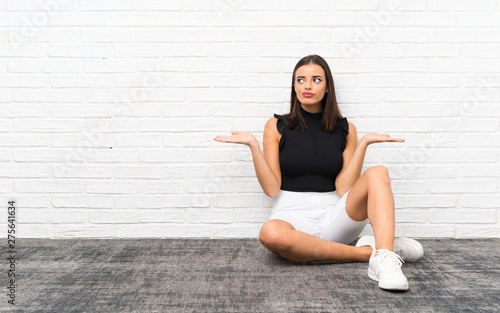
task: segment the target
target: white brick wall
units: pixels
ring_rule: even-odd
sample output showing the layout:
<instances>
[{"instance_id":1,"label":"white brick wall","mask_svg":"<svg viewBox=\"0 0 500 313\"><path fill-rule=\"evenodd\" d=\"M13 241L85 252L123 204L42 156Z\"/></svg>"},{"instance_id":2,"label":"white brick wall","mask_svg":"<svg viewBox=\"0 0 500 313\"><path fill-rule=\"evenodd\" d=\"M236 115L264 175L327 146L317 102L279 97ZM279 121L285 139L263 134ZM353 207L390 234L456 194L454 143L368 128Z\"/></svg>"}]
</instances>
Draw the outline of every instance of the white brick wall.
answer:
<instances>
[{"instance_id":1,"label":"white brick wall","mask_svg":"<svg viewBox=\"0 0 500 313\"><path fill-rule=\"evenodd\" d=\"M215 135L229 135L231 130L252 131L262 144L263 124L276 113L287 113L291 73L296 62L306 54L319 54L326 58L333 70L339 103L345 116L358 127L359 139L367 132L380 132L407 139L404 144L381 144L369 146L364 169L381 163L389 169L396 200L397 236L467 238L500 236L500 74L500 0L427 1L423 0L304 1L182 0L108 0L0 0L0 200L0 207L7 208L7 200L16 200L19 237L95 237L110 238L133 237L255 237L271 211L272 200L263 194L258 183L248 147L214 142ZM0 232L7 233L7 219L0 221Z\"/></svg>"}]
</instances>

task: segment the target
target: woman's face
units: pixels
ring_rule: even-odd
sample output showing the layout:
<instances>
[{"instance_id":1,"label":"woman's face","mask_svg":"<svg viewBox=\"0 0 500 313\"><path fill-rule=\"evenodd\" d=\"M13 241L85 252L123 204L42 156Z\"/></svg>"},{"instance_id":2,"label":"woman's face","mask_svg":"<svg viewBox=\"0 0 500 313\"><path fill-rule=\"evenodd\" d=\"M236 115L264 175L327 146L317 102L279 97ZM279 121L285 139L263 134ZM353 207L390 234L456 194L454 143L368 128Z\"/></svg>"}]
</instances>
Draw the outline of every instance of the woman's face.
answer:
<instances>
[{"instance_id":1,"label":"woman's face","mask_svg":"<svg viewBox=\"0 0 500 313\"><path fill-rule=\"evenodd\" d=\"M327 90L326 77L324 69L319 65L311 63L310 64L304 65L298 68L295 74L294 87L297 97L301 104L315 106L319 104L319 108L321 108L321 102Z\"/></svg>"}]
</instances>

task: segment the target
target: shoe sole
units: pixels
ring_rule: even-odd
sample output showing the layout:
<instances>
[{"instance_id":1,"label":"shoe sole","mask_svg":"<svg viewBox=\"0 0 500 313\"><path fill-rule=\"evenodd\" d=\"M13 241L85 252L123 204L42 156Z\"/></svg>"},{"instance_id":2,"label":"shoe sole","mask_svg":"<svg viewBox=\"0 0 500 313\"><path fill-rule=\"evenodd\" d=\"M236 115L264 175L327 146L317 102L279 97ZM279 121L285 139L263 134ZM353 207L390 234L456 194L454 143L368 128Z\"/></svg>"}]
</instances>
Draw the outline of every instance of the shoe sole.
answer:
<instances>
[{"instance_id":1,"label":"shoe sole","mask_svg":"<svg viewBox=\"0 0 500 313\"><path fill-rule=\"evenodd\" d=\"M386 290L394 290L405 291L409 289L409 285L408 283L400 284L389 284L385 283L385 284L379 281L374 272L370 269L368 269L368 274L369 278L373 280L378 282L379 289L380 288Z\"/></svg>"},{"instance_id":2,"label":"shoe sole","mask_svg":"<svg viewBox=\"0 0 500 313\"><path fill-rule=\"evenodd\" d=\"M416 255L412 258L403 258L405 262L410 263L408 262L413 262L423 257L424 253L422 245L417 241L409 238L401 237L394 240L397 241L403 246L408 249L404 249L406 250L412 250L417 252L413 253L412 254ZM396 247L397 243L395 243L395 244Z\"/></svg>"}]
</instances>

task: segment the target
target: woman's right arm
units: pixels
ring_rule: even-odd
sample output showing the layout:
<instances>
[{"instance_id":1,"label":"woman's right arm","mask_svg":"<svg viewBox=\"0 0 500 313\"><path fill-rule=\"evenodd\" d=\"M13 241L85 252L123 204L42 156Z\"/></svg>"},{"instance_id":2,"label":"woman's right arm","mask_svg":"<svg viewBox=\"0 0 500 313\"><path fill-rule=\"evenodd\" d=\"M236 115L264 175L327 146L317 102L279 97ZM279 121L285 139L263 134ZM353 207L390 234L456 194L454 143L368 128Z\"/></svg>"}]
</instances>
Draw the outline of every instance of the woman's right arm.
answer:
<instances>
[{"instance_id":1,"label":"woman's right arm","mask_svg":"<svg viewBox=\"0 0 500 313\"><path fill-rule=\"evenodd\" d=\"M263 136L263 153L261 150L258 142L256 139L249 144L251 151L257 178L265 194L270 197L275 197L279 192L281 185L281 173L279 161L279 143L280 135L277 129L277 118L273 117L266 123Z\"/></svg>"},{"instance_id":2,"label":"woman's right arm","mask_svg":"<svg viewBox=\"0 0 500 313\"><path fill-rule=\"evenodd\" d=\"M232 136L217 136L213 139L220 142L245 144L250 147L256 174L260 185L266 195L270 197L273 197L277 195L281 186L281 173L279 161L279 141L281 136L277 129L277 118L273 117L266 123L263 138L263 142L264 152L261 151L259 144L254 135L248 132L231 131Z\"/></svg>"}]
</instances>

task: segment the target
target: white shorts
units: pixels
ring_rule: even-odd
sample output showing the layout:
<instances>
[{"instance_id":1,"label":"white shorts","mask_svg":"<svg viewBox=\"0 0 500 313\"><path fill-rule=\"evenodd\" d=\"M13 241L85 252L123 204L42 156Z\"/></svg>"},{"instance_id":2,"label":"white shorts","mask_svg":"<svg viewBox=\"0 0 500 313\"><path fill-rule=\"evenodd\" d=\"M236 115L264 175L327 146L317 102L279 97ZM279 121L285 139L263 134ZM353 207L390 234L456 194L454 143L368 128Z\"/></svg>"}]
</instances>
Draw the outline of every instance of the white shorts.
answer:
<instances>
[{"instance_id":1,"label":"white shorts","mask_svg":"<svg viewBox=\"0 0 500 313\"><path fill-rule=\"evenodd\" d=\"M293 225L295 229L326 240L346 244L353 242L360 234L366 226L368 219L359 222L352 219L346 214L346 199L350 189L341 198L336 191L326 192L301 192L280 190L274 199L272 212L269 220L274 219L283 220Z\"/></svg>"}]
</instances>

